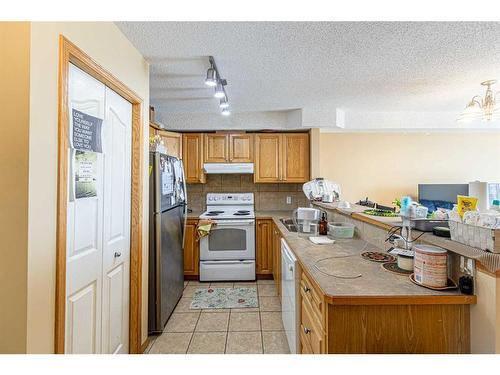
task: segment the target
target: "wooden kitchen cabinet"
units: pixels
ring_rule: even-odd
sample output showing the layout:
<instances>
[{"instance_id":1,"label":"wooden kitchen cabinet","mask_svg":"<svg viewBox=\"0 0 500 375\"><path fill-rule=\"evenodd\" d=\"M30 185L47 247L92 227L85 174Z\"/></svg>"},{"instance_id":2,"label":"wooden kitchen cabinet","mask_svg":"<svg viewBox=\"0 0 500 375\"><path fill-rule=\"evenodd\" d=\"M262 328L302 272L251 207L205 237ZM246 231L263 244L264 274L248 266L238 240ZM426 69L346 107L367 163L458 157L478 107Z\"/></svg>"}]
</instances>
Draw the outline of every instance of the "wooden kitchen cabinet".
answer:
<instances>
[{"instance_id":1,"label":"wooden kitchen cabinet","mask_svg":"<svg viewBox=\"0 0 500 375\"><path fill-rule=\"evenodd\" d=\"M254 149L253 134L238 133L240 134L229 134L229 158L230 162L237 163L247 163L254 162L254 156L253 147Z\"/></svg>"},{"instance_id":2,"label":"wooden kitchen cabinet","mask_svg":"<svg viewBox=\"0 0 500 375\"><path fill-rule=\"evenodd\" d=\"M310 164L309 159L310 159L309 142L309 134L305 133L291 133L282 135L282 181L289 182L306 182L310 180L310 175L309 168Z\"/></svg>"},{"instance_id":3,"label":"wooden kitchen cabinet","mask_svg":"<svg viewBox=\"0 0 500 375\"><path fill-rule=\"evenodd\" d=\"M256 275L273 275L273 221L269 219L256 219Z\"/></svg>"},{"instance_id":4,"label":"wooden kitchen cabinet","mask_svg":"<svg viewBox=\"0 0 500 375\"><path fill-rule=\"evenodd\" d=\"M255 135L255 165L254 182L259 183L295 183L306 182L310 180L309 155L309 134L305 133L260 133Z\"/></svg>"},{"instance_id":5,"label":"wooden kitchen cabinet","mask_svg":"<svg viewBox=\"0 0 500 375\"><path fill-rule=\"evenodd\" d=\"M182 153L182 134L180 133L173 132L161 130L158 130L158 133L162 139L167 150L167 154L181 159L183 158Z\"/></svg>"},{"instance_id":6,"label":"wooden kitchen cabinet","mask_svg":"<svg viewBox=\"0 0 500 375\"><path fill-rule=\"evenodd\" d=\"M240 133L207 133L205 136L205 144L204 163L236 163L253 162L253 138L252 134Z\"/></svg>"},{"instance_id":7,"label":"wooden kitchen cabinet","mask_svg":"<svg viewBox=\"0 0 500 375\"><path fill-rule=\"evenodd\" d=\"M267 182L279 182L281 177L281 134L271 134L263 133L261 134L255 134L255 153L254 176L254 182L258 183Z\"/></svg>"},{"instance_id":8,"label":"wooden kitchen cabinet","mask_svg":"<svg viewBox=\"0 0 500 375\"><path fill-rule=\"evenodd\" d=\"M205 183L205 175L203 167L203 133L184 133L182 137L182 149L184 169L187 183Z\"/></svg>"},{"instance_id":9,"label":"wooden kitchen cabinet","mask_svg":"<svg viewBox=\"0 0 500 375\"><path fill-rule=\"evenodd\" d=\"M301 347L301 353L306 353L321 354L326 353L325 340L326 342L325 325L325 313L323 299L323 294L316 287L307 276L305 272L301 272L300 285L300 330L299 334Z\"/></svg>"},{"instance_id":10,"label":"wooden kitchen cabinet","mask_svg":"<svg viewBox=\"0 0 500 375\"><path fill-rule=\"evenodd\" d=\"M224 134L214 133L216 134L205 134L205 154L204 163L223 163L228 162L229 154L228 139L227 141L228 135Z\"/></svg>"},{"instance_id":11,"label":"wooden kitchen cabinet","mask_svg":"<svg viewBox=\"0 0 500 375\"><path fill-rule=\"evenodd\" d=\"M185 233L184 250L184 276L193 277L197 277L199 274L199 243L197 239L196 229L198 221L197 219L188 219L186 225Z\"/></svg>"},{"instance_id":12,"label":"wooden kitchen cabinet","mask_svg":"<svg viewBox=\"0 0 500 375\"><path fill-rule=\"evenodd\" d=\"M276 225L273 222L272 237L273 264L273 277L278 295L281 295L281 235Z\"/></svg>"}]
</instances>

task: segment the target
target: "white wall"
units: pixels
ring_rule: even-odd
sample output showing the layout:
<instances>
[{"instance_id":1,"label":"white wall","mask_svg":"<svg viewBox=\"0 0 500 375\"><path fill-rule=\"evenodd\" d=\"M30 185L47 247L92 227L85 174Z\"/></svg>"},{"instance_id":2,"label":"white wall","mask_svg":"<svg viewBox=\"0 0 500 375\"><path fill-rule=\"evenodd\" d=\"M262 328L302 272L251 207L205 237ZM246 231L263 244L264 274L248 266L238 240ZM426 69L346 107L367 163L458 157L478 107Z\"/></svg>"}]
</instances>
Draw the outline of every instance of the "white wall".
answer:
<instances>
[{"instance_id":1,"label":"white wall","mask_svg":"<svg viewBox=\"0 0 500 375\"><path fill-rule=\"evenodd\" d=\"M143 102L144 141L144 171L147 171L148 160L149 84L149 66L142 56L114 24L110 22L74 23L64 22L31 23L31 59L29 191L28 267L27 348L30 353L53 353L54 345L56 235L57 162L58 128L58 70L59 36L61 33L141 97ZM148 214L148 174L144 173L143 189L144 193L143 220L143 299L142 326L143 342L147 335L147 268Z\"/></svg>"}]
</instances>

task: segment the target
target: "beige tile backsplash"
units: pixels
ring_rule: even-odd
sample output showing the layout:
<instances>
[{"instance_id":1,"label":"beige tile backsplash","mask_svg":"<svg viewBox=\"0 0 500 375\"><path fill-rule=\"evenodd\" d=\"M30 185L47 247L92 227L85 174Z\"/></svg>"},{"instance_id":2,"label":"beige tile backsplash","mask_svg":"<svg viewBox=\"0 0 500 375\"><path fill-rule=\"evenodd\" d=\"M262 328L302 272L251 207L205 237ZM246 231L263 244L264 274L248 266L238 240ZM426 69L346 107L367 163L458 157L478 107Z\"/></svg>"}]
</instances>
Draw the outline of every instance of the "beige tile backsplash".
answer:
<instances>
[{"instance_id":1,"label":"beige tile backsplash","mask_svg":"<svg viewBox=\"0 0 500 375\"><path fill-rule=\"evenodd\" d=\"M254 193L256 210L276 211L285 210L291 210L301 206L308 206L308 202L302 191L302 184L277 184L257 184L253 182L253 175L241 174L210 174L206 176L206 184L187 184L188 206L194 212L204 211L206 207L206 194L214 192L221 193L250 192ZM292 204L285 203L287 196L291 197Z\"/></svg>"}]
</instances>

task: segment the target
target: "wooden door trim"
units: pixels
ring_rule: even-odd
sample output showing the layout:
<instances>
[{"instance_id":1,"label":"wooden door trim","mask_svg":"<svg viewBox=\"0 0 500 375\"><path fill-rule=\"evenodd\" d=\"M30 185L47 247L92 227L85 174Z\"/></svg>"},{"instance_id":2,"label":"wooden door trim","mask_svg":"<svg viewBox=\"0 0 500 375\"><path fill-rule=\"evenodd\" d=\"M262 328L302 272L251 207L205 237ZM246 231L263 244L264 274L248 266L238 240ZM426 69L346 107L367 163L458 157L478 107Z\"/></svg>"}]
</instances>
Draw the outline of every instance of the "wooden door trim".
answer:
<instances>
[{"instance_id":1,"label":"wooden door trim","mask_svg":"<svg viewBox=\"0 0 500 375\"><path fill-rule=\"evenodd\" d=\"M56 258L55 324L54 350L57 355L65 352L66 270L67 185L68 171L67 151L69 146L68 133L69 118L68 113L68 89L69 63L73 64L110 88L132 104L131 197L130 263L129 347L129 353L141 353L142 270L142 229L143 223L142 212L143 190L143 136L142 113L143 101L138 95L110 73L74 44L61 34L59 40L58 117L58 166L57 201Z\"/></svg>"}]
</instances>

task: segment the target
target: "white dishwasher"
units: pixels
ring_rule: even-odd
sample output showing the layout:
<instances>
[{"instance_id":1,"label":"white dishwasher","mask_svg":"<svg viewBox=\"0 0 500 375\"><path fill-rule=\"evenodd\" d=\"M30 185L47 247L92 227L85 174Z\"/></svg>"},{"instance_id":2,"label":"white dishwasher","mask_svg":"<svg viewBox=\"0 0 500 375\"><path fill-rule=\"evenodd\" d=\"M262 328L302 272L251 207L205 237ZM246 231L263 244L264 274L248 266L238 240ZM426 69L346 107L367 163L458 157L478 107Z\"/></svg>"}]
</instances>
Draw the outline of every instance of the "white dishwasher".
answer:
<instances>
[{"instance_id":1,"label":"white dishwasher","mask_svg":"<svg viewBox=\"0 0 500 375\"><path fill-rule=\"evenodd\" d=\"M282 319L291 354L297 354L298 342L299 314L298 302L299 302L298 294L299 288L299 272L297 260L284 239L282 237L281 242L281 293L282 315Z\"/></svg>"}]
</instances>

